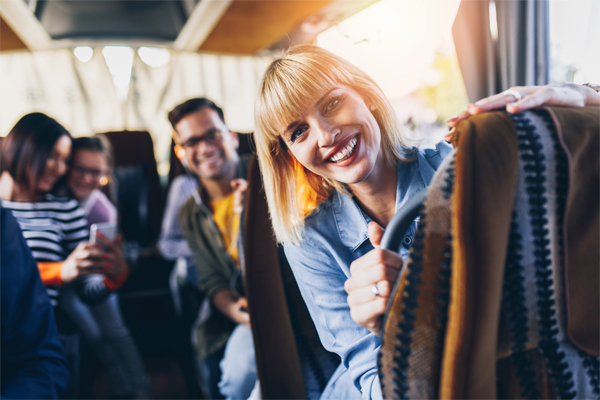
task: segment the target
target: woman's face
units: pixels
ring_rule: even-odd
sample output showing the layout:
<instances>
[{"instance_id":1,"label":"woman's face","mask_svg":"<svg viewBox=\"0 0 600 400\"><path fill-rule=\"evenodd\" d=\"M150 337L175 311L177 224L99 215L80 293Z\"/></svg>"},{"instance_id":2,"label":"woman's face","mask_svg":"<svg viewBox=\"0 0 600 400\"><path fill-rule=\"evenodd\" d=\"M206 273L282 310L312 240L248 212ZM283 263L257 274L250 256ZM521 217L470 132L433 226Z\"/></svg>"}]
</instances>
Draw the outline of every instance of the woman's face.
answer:
<instances>
[{"instance_id":1,"label":"woman's face","mask_svg":"<svg viewBox=\"0 0 600 400\"><path fill-rule=\"evenodd\" d=\"M294 157L305 167L314 173L349 185L360 184L368 184L374 168L382 168L384 157L380 157L381 149L381 132L378 124L366 103L358 93L347 86L338 85L320 96L316 103L307 109L305 114L282 129L281 137L287 144Z\"/></svg>"},{"instance_id":2,"label":"woman's face","mask_svg":"<svg viewBox=\"0 0 600 400\"><path fill-rule=\"evenodd\" d=\"M42 193L50 192L60 177L61 178L67 171L67 165L71 151L71 139L66 135L62 135L56 142L51 152L42 175L38 181L36 187L36 191Z\"/></svg>"},{"instance_id":3,"label":"woman's face","mask_svg":"<svg viewBox=\"0 0 600 400\"><path fill-rule=\"evenodd\" d=\"M83 200L89 197L93 191L101 186L100 180L108 173L108 164L105 156L102 152L82 149L75 152L73 156L67 184L76 199Z\"/></svg>"}]
</instances>

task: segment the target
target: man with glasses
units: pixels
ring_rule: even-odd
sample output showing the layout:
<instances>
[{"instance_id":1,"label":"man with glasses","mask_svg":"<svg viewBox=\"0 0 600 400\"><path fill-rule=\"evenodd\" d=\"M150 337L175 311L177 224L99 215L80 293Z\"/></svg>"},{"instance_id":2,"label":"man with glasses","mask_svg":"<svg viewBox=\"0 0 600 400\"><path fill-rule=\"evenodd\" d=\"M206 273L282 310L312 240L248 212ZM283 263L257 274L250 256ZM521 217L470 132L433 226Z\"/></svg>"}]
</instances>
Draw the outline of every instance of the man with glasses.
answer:
<instances>
[{"instance_id":1,"label":"man with glasses","mask_svg":"<svg viewBox=\"0 0 600 400\"><path fill-rule=\"evenodd\" d=\"M167 115L175 131L176 153L182 157L184 162L197 180L198 191L191 182L185 189L180 185L180 196L170 192L169 203L182 204L179 219L182 235L186 240L196 265L199 288L210 302L210 315L197 323L196 338L196 350L200 361L202 376L210 398L248 398L256 383L256 369L252 337L238 250L240 224L246 181L248 158L242 158L237 154L238 136L226 127L222 109L206 98L195 98L178 105ZM163 240L162 248L167 249Z\"/></svg>"}]
</instances>

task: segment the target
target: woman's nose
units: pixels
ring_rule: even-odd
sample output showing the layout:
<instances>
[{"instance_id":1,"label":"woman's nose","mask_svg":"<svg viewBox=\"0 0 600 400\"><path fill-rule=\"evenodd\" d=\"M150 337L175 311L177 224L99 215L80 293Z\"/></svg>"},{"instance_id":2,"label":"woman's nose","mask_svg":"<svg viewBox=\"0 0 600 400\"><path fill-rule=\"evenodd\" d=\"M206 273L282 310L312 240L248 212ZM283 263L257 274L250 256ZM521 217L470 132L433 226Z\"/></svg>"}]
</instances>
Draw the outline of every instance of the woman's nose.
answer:
<instances>
[{"instance_id":1,"label":"woman's nose","mask_svg":"<svg viewBox=\"0 0 600 400\"><path fill-rule=\"evenodd\" d=\"M320 122L316 122L314 128L317 132L318 136L318 145L321 147L327 147L333 145L336 141L336 137L340 134L340 129L333 125Z\"/></svg>"}]
</instances>

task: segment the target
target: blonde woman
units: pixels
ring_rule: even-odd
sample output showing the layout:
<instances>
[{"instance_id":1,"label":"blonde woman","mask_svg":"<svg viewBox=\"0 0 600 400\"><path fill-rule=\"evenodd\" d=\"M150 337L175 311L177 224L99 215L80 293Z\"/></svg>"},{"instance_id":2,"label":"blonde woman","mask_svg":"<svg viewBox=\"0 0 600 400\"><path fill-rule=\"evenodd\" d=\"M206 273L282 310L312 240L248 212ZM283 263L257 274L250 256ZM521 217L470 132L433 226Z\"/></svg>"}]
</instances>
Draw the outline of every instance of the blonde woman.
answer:
<instances>
[{"instance_id":1,"label":"blonde woman","mask_svg":"<svg viewBox=\"0 0 600 400\"><path fill-rule=\"evenodd\" d=\"M268 204L277 241L284 243L285 252L324 346L341 357L341 363L322 394L322 398L382 398L376 366L381 318L416 228L415 221L404 239L406 247L398 254L378 248L383 230L399 207L428 184L450 147L444 142L429 150L409 149L389 102L377 84L357 67L327 51L313 46L299 46L291 49L267 69L260 88L256 111L256 145ZM568 105L600 104L599 96L591 89L574 85L564 85L559 87L517 88L477 103L469 109L473 114L509 104L509 112L521 111L520 104L530 108L542 103ZM448 122L454 125L471 114L466 112Z\"/></svg>"}]
</instances>

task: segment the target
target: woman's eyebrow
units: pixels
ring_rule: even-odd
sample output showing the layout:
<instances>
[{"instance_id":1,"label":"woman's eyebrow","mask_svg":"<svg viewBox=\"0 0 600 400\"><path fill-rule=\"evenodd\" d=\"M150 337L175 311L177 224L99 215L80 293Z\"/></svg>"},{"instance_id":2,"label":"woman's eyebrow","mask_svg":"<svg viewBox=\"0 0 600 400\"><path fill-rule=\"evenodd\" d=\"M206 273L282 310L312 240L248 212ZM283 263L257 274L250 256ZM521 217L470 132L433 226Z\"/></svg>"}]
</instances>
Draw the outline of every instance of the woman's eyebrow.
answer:
<instances>
[{"instance_id":1,"label":"woman's eyebrow","mask_svg":"<svg viewBox=\"0 0 600 400\"><path fill-rule=\"evenodd\" d=\"M339 88L335 87L328 91L315 102L315 107L317 107L329 96L331 92L335 91L335 90Z\"/></svg>"},{"instance_id":2,"label":"woman's eyebrow","mask_svg":"<svg viewBox=\"0 0 600 400\"><path fill-rule=\"evenodd\" d=\"M290 130L296 125L300 122L297 120L295 121L294 121L288 125L286 129L284 130L284 134Z\"/></svg>"},{"instance_id":3,"label":"woman's eyebrow","mask_svg":"<svg viewBox=\"0 0 600 400\"><path fill-rule=\"evenodd\" d=\"M332 92L339 88L335 87L328 91L318 99L315 103L315 107L318 107L330 94ZM299 120L295 120L287 126L283 133L287 132L300 122Z\"/></svg>"}]
</instances>

